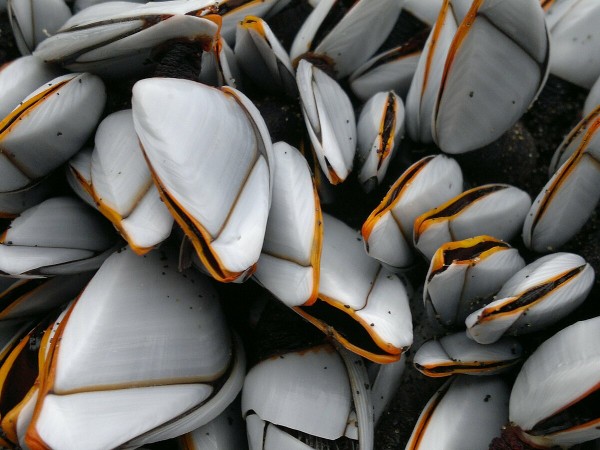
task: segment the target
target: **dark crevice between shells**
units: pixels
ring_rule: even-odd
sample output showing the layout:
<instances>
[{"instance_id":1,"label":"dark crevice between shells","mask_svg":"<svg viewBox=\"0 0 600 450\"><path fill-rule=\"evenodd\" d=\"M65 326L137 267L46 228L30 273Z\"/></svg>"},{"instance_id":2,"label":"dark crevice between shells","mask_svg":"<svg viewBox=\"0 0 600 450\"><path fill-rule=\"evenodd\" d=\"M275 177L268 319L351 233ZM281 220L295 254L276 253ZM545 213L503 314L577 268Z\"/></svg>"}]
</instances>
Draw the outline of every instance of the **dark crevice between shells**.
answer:
<instances>
[{"instance_id":1,"label":"dark crevice between shells","mask_svg":"<svg viewBox=\"0 0 600 450\"><path fill-rule=\"evenodd\" d=\"M312 305L307 307L302 306L297 307L307 314L326 324L332 328L351 344L375 355L388 355L383 350L376 345L372 338L362 325L345 312L323 301L319 300ZM351 311L350 306L347 311Z\"/></svg>"},{"instance_id":2,"label":"dark crevice between shells","mask_svg":"<svg viewBox=\"0 0 600 450\"><path fill-rule=\"evenodd\" d=\"M390 34L377 52L377 54L390 49L401 46L406 49L406 54L421 50L424 46L428 36L431 31L431 27L413 15L408 10L403 9L400 14L396 23Z\"/></svg>"},{"instance_id":3,"label":"dark crevice between shells","mask_svg":"<svg viewBox=\"0 0 600 450\"><path fill-rule=\"evenodd\" d=\"M321 42L345 16L348 11L359 0L338 0L331 8L315 34L310 47L313 49L318 46Z\"/></svg>"},{"instance_id":4,"label":"dark crevice between shells","mask_svg":"<svg viewBox=\"0 0 600 450\"><path fill-rule=\"evenodd\" d=\"M260 361L273 357L322 345L326 342L326 336L314 326L310 324L291 309L276 299L265 289L257 284L244 283L249 286L235 284L219 285L220 296L225 300L224 305L229 318L240 319L243 308L253 309L248 300L252 299L259 303L264 300L265 304L260 313L260 317L255 326L247 327L238 321L235 325L244 338L249 368ZM247 314L258 314L254 311Z\"/></svg>"},{"instance_id":5,"label":"dark crevice between shells","mask_svg":"<svg viewBox=\"0 0 600 450\"><path fill-rule=\"evenodd\" d=\"M443 250L443 265L439 268L431 272L428 281L431 281L434 276L447 270L450 265L456 261L466 261L478 259L482 253L492 249L495 247L510 248L510 245L501 242L493 241L484 241L470 247L465 247Z\"/></svg>"},{"instance_id":6,"label":"dark crevice between shells","mask_svg":"<svg viewBox=\"0 0 600 450\"><path fill-rule=\"evenodd\" d=\"M359 445L358 441L350 439L344 436L341 437L335 440L330 440L320 437L310 435L301 431L296 430L281 426L278 426L278 428L312 448L319 450L359 450Z\"/></svg>"},{"instance_id":7,"label":"dark crevice between shells","mask_svg":"<svg viewBox=\"0 0 600 450\"><path fill-rule=\"evenodd\" d=\"M373 70L373 69L395 61L402 58L422 51L424 47L426 40L430 33L431 29L427 28L422 30L395 48L388 50L390 52L376 61L368 70Z\"/></svg>"},{"instance_id":8,"label":"dark crevice between shells","mask_svg":"<svg viewBox=\"0 0 600 450\"><path fill-rule=\"evenodd\" d=\"M377 171L380 169L383 162L388 156L391 150L390 141L393 137L396 121L396 105L395 98L393 93L388 93L387 103L385 113L382 133L381 136L381 146L377 151L379 159L377 167Z\"/></svg>"},{"instance_id":9,"label":"dark crevice between shells","mask_svg":"<svg viewBox=\"0 0 600 450\"><path fill-rule=\"evenodd\" d=\"M304 0L292 0L288 6L275 15L269 18L268 22L271 29L285 49L289 53L293 41L299 29L311 12L313 8Z\"/></svg>"},{"instance_id":10,"label":"dark crevice between shells","mask_svg":"<svg viewBox=\"0 0 600 450\"><path fill-rule=\"evenodd\" d=\"M2 295L1 299L0 308L0 312L11 306L15 302L21 297L46 283L49 280L46 278L41 278L35 279L26 280L14 288L7 291L5 295Z\"/></svg>"},{"instance_id":11,"label":"dark crevice between shells","mask_svg":"<svg viewBox=\"0 0 600 450\"><path fill-rule=\"evenodd\" d=\"M587 265L584 265L573 269L560 277L546 283L534 287L526 291L513 301L496 311L493 313L498 314L513 311L520 308L523 308L539 300L553 291L577 275L585 269Z\"/></svg>"},{"instance_id":12,"label":"dark crevice between shells","mask_svg":"<svg viewBox=\"0 0 600 450\"><path fill-rule=\"evenodd\" d=\"M518 362L518 358L514 360L490 362L475 362L468 364L461 364L445 365L433 367L428 367L415 363L414 364L418 371L435 374L445 374L462 373L479 373L489 369L498 369L507 367Z\"/></svg>"},{"instance_id":13,"label":"dark crevice between shells","mask_svg":"<svg viewBox=\"0 0 600 450\"><path fill-rule=\"evenodd\" d=\"M212 252L210 246L204 239L203 234L196 225L179 206L176 202L172 202L169 196L165 193L164 199L173 209L177 215L176 219L180 220L187 225L196 238L196 242L200 246L202 255L205 259L203 262L208 270L212 270L217 275L223 279L227 277L227 274L221 267L218 260Z\"/></svg>"},{"instance_id":14,"label":"dark crevice between shells","mask_svg":"<svg viewBox=\"0 0 600 450\"><path fill-rule=\"evenodd\" d=\"M41 340L46 329L55 318L57 314L50 314L36 326L27 338L28 342L15 359L6 376L0 398L0 415L3 417L22 401L33 385L38 376L39 371L38 362L38 356Z\"/></svg>"},{"instance_id":15,"label":"dark crevice between shells","mask_svg":"<svg viewBox=\"0 0 600 450\"><path fill-rule=\"evenodd\" d=\"M224 15L233 11L247 3L250 3L250 0L225 0L227 1L222 4L218 4L218 2L217 1L218 12L220 15Z\"/></svg>"},{"instance_id":16,"label":"dark crevice between shells","mask_svg":"<svg viewBox=\"0 0 600 450\"><path fill-rule=\"evenodd\" d=\"M440 210L425 219L427 220L431 220L439 218L448 217L455 215L472 203L485 196L494 192L507 188L509 186L499 185L494 185L492 186L482 187L462 196L454 202L445 208Z\"/></svg>"}]
</instances>

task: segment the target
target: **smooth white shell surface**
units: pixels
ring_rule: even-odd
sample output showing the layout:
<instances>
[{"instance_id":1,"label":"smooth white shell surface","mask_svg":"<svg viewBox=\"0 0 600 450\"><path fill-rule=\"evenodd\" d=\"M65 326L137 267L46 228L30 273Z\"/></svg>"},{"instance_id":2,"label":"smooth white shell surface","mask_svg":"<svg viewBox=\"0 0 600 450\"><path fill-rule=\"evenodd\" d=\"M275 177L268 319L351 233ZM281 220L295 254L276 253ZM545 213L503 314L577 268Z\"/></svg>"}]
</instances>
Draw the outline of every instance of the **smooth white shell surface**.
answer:
<instances>
[{"instance_id":1,"label":"smooth white shell surface","mask_svg":"<svg viewBox=\"0 0 600 450\"><path fill-rule=\"evenodd\" d=\"M289 56L266 22L259 18L247 18L238 24L236 34L235 55L240 66L252 79L256 83L269 91L282 91L291 95L297 94L297 90L294 72Z\"/></svg>"},{"instance_id":2,"label":"smooth white shell surface","mask_svg":"<svg viewBox=\"0 0 600 450\"><path fill-rule=\"evenodd\" d=\"M52 195L53 191L53 183L51 178L44 178L39 181L23 189L8 192L0 193L0 215L7 217L14 217L26 210L40 203Z\"/></svg>"},{"instance_id":3,"label":"smooth white shell surface","mask_svg":"<svg viewBox=\"0 0 600 450\"><path fill-rule=\"evenodd\" d=\"M209 396L212 389L210 386L198 384L139 387L124 389L79 393L68 395L47 395L43 400L43 407L36 423L36 430L44 441L52 448L71 450L77 450L83 447L90 450L100 450L117 447L121 444L138 435L176 417L204 401Z\"/></svg>"},{"instance_id":4,"label":"smooth white shell surface","mask_svg":"<svg viewBox=\"0 0 600 450\"><path fill-rule=\"evenodd\" d=\"M447 56L453 37L456 33L458 26L454 15L453 4L449 3L441 12L424 46L406 98L406 125L409 136L415 141L428 143L432 141L433 112L436 98L442 82L444 62Z\"/></svg>"},{"instance_id":5,"label":"smooth white shell surface","mask_svg":"<svg viewBox=\"0 0 600 450\"><path fill-rule=\"evenodd\" d=\"M285 448L287 450L311 450L313 448L301 442L271 423L261 420L257 414L250 414L246 419L248 442L250 450L264 450Z\"/></svg>"},{"instance_id":6,"label":"smooth white shell surface","mask_svg":"<svg viewBox=\"0 0 600 450\"><path fill-rule=\"evenodd\" d=\"M597 389L599 380L597 367L600 363L600 347L596 344L600 339L600 317L575 323L559 332L540 345L524 364L514 384L510 398L510 420L525 431L531 430L538 422L561 410L576 400ZM595 421L588 427L556 433L555 437L551 435L542 438L543 443L548 446L556 445L567 446L600 437Z\"/></svg>"},{"instance_id":7,"label":"smooth white shell surface","mask_svg":"<svg viewBox=\"0 0 600 450\"><path fill-rule=\"evenodd\" d=\"M297 69L297 80L303 114L308 132L318 161L327 178L331 183L336 184L346 178L352 168L356 145L356 124L353 107L347 95L338 83L322 71L305 60L301 60Z\"/></svg>"},{"instance_id":8,"label":"smooth white shell surface","mask_svg":"<svg viewBox=\"0 0 600 450\"><path fill-rule=\"evenodd\" d=\"M338 300L341 304L346 304L356 310L361 309L365 306L365 300L371 289L370 283L378 274L380 267L376 261L365 254L355 231L342 222L328 215L324 215L324 237L321 264L321 270L320 293Z\"/></svg>"},{"instance_id":9,"label":"smooth white shell surface","mask_svg":"<svg viewBox=\"0 0 600 450\"><path fill-rule=\"evenodd\" d=\"M156 178L167 194L184 212L203 227L212 239L211 245L224 267L233 272L245 271L258 260L263 242L270 202L270 177L268 164L254 126L236 98L240 93L230 94L200 84L185 80L155 78L139 81L133 88L133 109L135 128Z\"/></svg>"},{"instance_id":10,"label":"smooth white shell surface","mask_svg":"<svg viewBox=\"0 0 600 450\"><path fill-rule=\"evenodd\" d=\"M377 424L386 408L395 395L400 385L401 381L406 365L406 356L404 353L400 360L392 363L384 364L373 364L368 368L371 382L371 395L373 406L374 423ZM371 376L371 369L374 369L375 377Z\"/></svg>"},{"instance_id":11,"label":"smooth white shell surface","mask_svg":"<svg viewBox=\"0 0 600 450\"><path fill-rule=\"evenodd\" d=\"M147 166L140 148L133 124L132 110L124 110L109 115L99 124L95 137L95 150L92 156L91 165L91 180L97 195L103 204L112 209L122 216L128 216L134 208L139 199L152 183L150 172Z\"/></svg>"},{"instance_id":12,"label":"smooth white shell surface","mask_svg":"<svg viewBox=\"0 0 600 450\"><path fill-rule=\"evenodd\" d=\"M348 75L375 53L379 46L384 42L394 25L402 8L402 2L394 0L379 0L375 2L368 0L358 0L352 7L314 49L314 52L320 55L325 55L334 61L334 69L338 78L342 78Z\"/></svg>"},{"instance_id":13,"label":"smooth white shell surface","mask_svg":"<svg viewBox=\"0 0 600 450\"><path fill-rule=\"evenodd\" d=\"M513 125L526 110L545 82L548 65L548 38L542 10L537 0L491 0L473 3L461 0L443 2L439 15L426 44L407 97L407 130L414 140L429 142L433 139L442 150L448 153L463 153L483 146L493 141Z\"/></svg>"},{"instance_id":14,"label":"smooth white shell surface","mask_svg":"<svg viewBox=\"0 0 600 450\"><path fill-rule=\"evenodd\" d=\"M321 239L321 227L317 222L320 218L318 211L320 207L315 191L310 170L306 161L300 152L286 143L281 142L274 145L274 166L273 193L262 252L254 275L258 281L288 306L298 306L309 300L318 282L314 274L318 267L313 267L315 251L320 256L321 247L314 242Z\"/></svg>"},{"instance_id":15,"label":"smooth white shell surface","mask_svg":"<svg viewBox=\"0 0 600 450\"><path fill-rule=\"evenodd\" d=\"M558 1L547 11L547 16L552 18L549 24L552 47L551 58L551 72L560 77L585 88L589 89L600 75L600 61L599 38L597 25L600 20L600 4L593 0Z\"/></svg>"},{"instance_id":16,"label":"smooth white shell surface","mask_svg":"<svg viewBox=\"0 0 600 450\"><path fill-rule=\"evenodd\" d=\"M19 280L13 283L8 289L4 290L0 293L0 297L4 297L13 298L10 305L3 307L1 314L2 321L38 316L43 313L47 313L54 308L56 308L77 296L91 278L92 274L90 272L68 276L59 276L47 279L39 286L34 281L32 286L24 293L17 298L19 299L14 299L15 291L18 292L31 283L31 280Z\"/></svg>"},{"instance_id":17,"label":"smooth white shell surface","mask_svg":"<svg viewBox=\"0 0 600 450\"><path fill-rule=\"evenodd\" d=\"M3 120L0 141L4 150L1 165L3 173L5 164L13 165L10 159L14 159L15 169L19 171L24 180L34 180L42 177L69 159L80 148L96 126L104 107L106 97L104 85L100 78L90 74L69 74L54 79L40 87L32 93L10 114ZM0 181L0 191L21 189L27 182L18 182L13 176L3 177ZM34 96L45 96L34 102Z\"/></svg>"},{"instance_id":18,"label":"smooth white shell surface","mask_svg":"<svg viewBox=\"0 0 600 450\"><path fill-rule=\"evenodd\" d=\"M91 158L91 185L97 202L114 214L108 214L109 220L117 221L116 225L121 228L129 242L139 248L149 249L161 242L169 236L173 223L173 219L165 205L161 201L157 190L152 181L151 175L142 153L134 127L131 110L123 110L110 115L101 122L95 135L95 148Z\"/></svg>"},{"instance_id":19,"label":"smooth white shell surface","mask_svg":"<svg viewBox=\"0 0 600 450\"><path fill-rule=\"evenodd\" d=\"M166 2L152 2L142 5L138 5L125 2L110 2L86 8L71 18L59 31L36 48L34 54L45 61L60 62L72 70L90 70L111 76L129 74L142 71L152 48L170 40L181 38L200 41L210 46L217 32L217 24L202 17L186 14L210 6L214 2L203 0L189 1L183 0Z\"/></svg>"},{"instance_id":20,"label":"smooth white shell surface","mask_svg":"<svg viewBox=\"0 0 600 450\"><path fill-rule=\"evenodd\" d=\"M242 450L247 448L247 444L243 420L241 414L239 402L236 401L231 405L216 418L207 424L179 438L180 445L183 441L183 449L188 450L220 450L237 449Z\"/></svg>"},{"instance_id":21,"label":"smooth white shell surface","mask_svg":"<svg viewBox=\"0 0 600 450\"><path fill-rule=\"evenodd\" d=\"M9 246L38 247L76 249L98 251L104 250L114 242L113 235L106 233L105 223L98 220L99 216L89 207L78 200L67 197L54 197L26 211L13 221L4 236L3 242Z\"/></svg>"},{"instance_id":22,"label":"smooth white shell surface","mask_svg":"<svg viewBox=\"0 0 600 450\"><path fill-rule=\"evenodd\" d=\"M351 309L373 333L386 343L398 349L410 346L412 342L412 324L407 292L401 280L396 276L382 267L365 253L360 239L355 231L340 221L324 213L324 236L321 260L321 272L319 288L319 295L324 296L338 304Z\"/></svg>"},{"instance_id":23,"label":"smooth white shell surface","mask_svg":"<svg viewBox=\"0 0 600 450\"><path fill-rule=\"evenodd\" d=\"M195 407L177 418L149 431L125 444L124 449L132 450L148 443L156 442L173 438L192 431L197 428L208 423L213 420L233 402L241 390L246 372L246 366L244 350L241 339L234 334L231 368L225 381L215 393L199 407Z\"/></svg>"},{"instance_id":24,"label":"smooth white shell surface","mask_svg":"<svg viewBox=\"0 0 600 450\"><path fill-rule=\"evenodd\" d=\"M543 83L546 75L548 46L547 37L542 11L537 0L495 1L484 2L463 41L457 45L456 54L451 56L451 66L446 62L445 75L434 113L435 120L433 137L440 148L449 153L461 153L478 148L493 141L513 125L526 110Z\"/></svg>"},{"instance_id":25,"label":"smooth white shell surface","mask_svg":"<svg viewBox=\"0 0 600 450\"><path fill-rule=\"evenodd\" d=\"M290 58L294 60L304 53L309 51L313 43L313 39L326 17L331 8L335 5L336 0L319 0L317 4L313 6L313 10L306 19L297 33L291 46L290 53Z\"/></svg>"},{"instance_id":26,"label":"smooth white shell surface","mask_svg":"<svg viewBox=\"0 0 600 450\"><path fill-rule=\"evenodd\" d=\"M600 75L598 79L594 84L591 89L586 99L584 107L583 115L585 116L589 115L592 111L600 105Z\"/></svg>"},{"instance_id":27,"label":"smooth white shell surface","mask_svg":"<svg viewBox=\"0 0 600 450\"><path fill-rule=\"evenodd\" d=\"M22 56L3 66L0 71L0 117L3 118L11 111L25 98L36 89L43 84L55 78L59 75L59 71L55 68L44 63L37 58L32 56Z\"/></svg>"},{"instance_id":28,"label":"smooth white shell surface","mask_svg":"<svg viewBox=\"0 0 600 450\"><path fill-rule=\"evenodd\" d=\"M71 313L62 336L60 349L56 358L56 375L54 389L56 393L95 389L111 386L140 386L216 380L224 372L229 362L231 353L229 336L214 292L205 278L198 273L178 274L176 261L161 258L161 253L153 252L141 258L126 250L114 254L105 262L81 295Z\"/></svg>"},{"instance_id":29,"label":"smooth white shell surface","mask_svg":"<svg viewBox=\"0 0 600 450\"><path fill-rule=\"evenodd\" d=\"M16 431L17 429L17 435L19 439L19 444L23 450L28 449L25 440L25 434L33 416L34 410L38 395L38 391L36 390L32 394L29 400L23 407L18 417Z\"/></svg>"},{"instance_id":30,"label":"smooth white shell surface","mask_svg":"<svg viewBox=\"0 0 600 450\"><path fill-rule=\"evenodd\" d=\"M227 42L233 46L235 38L237 24L242 21L245 17L250 15L260 17L269 16L280 8L284 7L289 0L258 0L260 1L251 0L237 5L233 2L233 9L222 15L223 19L222 26L220 33ZM214 0L208 0L209 3L214 3Z\"/></svg>"},{"instance_id":31,"label":"smooth white shell surface","mask_svg":"<svg viewBox=\"0 0 600 450\"><path fill-rule=\"evenodd\" d=\"M329 439L336 439L343 435L351 408L352 394L345 367L339 355L330 347L320 347L299 353L292 353L268 359L251 369L246 378L242 394L242 412L245 417L251 409L263 420Z\"/></svg>"},{"instance_id":32,"label":"smooth white shell surface","mask_svg":"<svg viewBox=\"0 0 600 450\"><path fill-rule=\"evenodd\" d=\"M420 20L430 25L434 24L439 14L439 12L442 6L443 0L406 0L405 2L404 9L412 14Z\"/></svg>"},{"instance_id":33,"label":"smooth white shell surface","mask_svg":"<svg viewBox=\"0 0 600 450\"><path fill-rule=\"evenodd\" d=\"M397 50L395 48L374 57L365 63L352 73L349 79L350 87L355 95L362 101L366 101L372 96L381 91L394 90L400 97L405 98L407 94L419 60L421 53L420 51L399 56L392 61L381 63L379 61L387 58Z\"/></svg>"},{"instance_id":34,"label":"smooth white shell surface","mask_svg":"<svg viewBox=\"0 0 600 450\"><path fill-rule=\"evenodd\" d=\"M201 71L197 81L213 86L227 85L233 88L239 88L241 85L241 77L236 56L227 42L221 37L213 46L212 52L202 52L201 63Z\"/></svg>"},{"instance_id":35,"label":"smooth white shell surface","mask_svg":"<svg viewBox=\"0 0 600 450\"><path fill-rule=\"evenodd\" d=\"M418 421L405 450L428 450L433 449L456 450L480 450L487 447L493 438L500 435L502 426L506 424L508 417L508 408L509 390L504 381L496 377L478 377L460 376L451 380L438 391L425 407Z\"/></svg>"},{"instance_id":36,"label":"smooth white shell surface","mask_svg":"<svg viewBox=\"0 0 600 450\"><path fill-rule=\"evenodd\" d=\"M85 204L73 198L65 197L55 197L29 209L12 221L11 226L3 236L3 245L0 245L0 271L10 275L17 276L49 266L53 266L88 259L108 249L115 242L115 238L99 215ZM97 266L92 266L78 271L91 270Z\"/></svg>"},{"instance_id":37,"label":"smooth white shell surface","mask_svg":"<svg viewBox=\"0 0 600 450\"><path fill-rule=\"evenodd\" d=\"M50 35L54 34L72 15L69 8L64 0L8 0L9 17L14 36L21 54L29 54L36 46Z\"/></svg>"}]
</instances>

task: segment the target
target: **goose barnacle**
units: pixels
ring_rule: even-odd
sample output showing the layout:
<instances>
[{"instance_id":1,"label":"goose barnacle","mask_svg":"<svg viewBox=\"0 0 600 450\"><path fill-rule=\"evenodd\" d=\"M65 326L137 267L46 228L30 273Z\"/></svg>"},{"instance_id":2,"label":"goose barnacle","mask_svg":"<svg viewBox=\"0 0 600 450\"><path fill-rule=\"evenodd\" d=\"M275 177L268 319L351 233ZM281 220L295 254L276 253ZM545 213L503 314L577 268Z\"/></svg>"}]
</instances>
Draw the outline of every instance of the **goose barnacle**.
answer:
<instances>
[{"instance_id":1,"label":"goose barnacle","mask_svg":"<svg viewBox=\"0 0 600 450\"><path fill-rule=\"evenodd\" d=\"M427 211L459 194L463 188L463 180L461 168L456 161L443 155L424 157L412 165L396 180L379 205L369 216L364 223L361 231L367 253L372 257L378 260L387 267L393 270L409 267L413 261L412 241L413 237L413 225L416 218Z\"/></svg>"},{"instance_id":2,"label":"goose barnacle","mask_svg":"<svg viewBox=\"0 0 600 450\"><path fill-rule=\"evenodd\" d=\"M76 187L76 192L81 194L83 199L91 199L91 203L112 223L137 254L146 253L169 236L173 223L173 219L168 210L161 201L142 153L134 127L131 110L122 110L106 117L99 125L95 137L95 147L89 156L79 156L76 162L71 164L68 173L71 185ZM83 160L88 159L87 168Z\"/></svg>"},{"instance_id":3,"label":"goose barnacle","mask_svg":"<svg viewBox=\"0 0 600 450\"><path fill-rule=\"evenodd\" d=\"M516 379L510 395L509 414L510 421L522 439L539 448L569 447L587 441L600 438L600 431L598 427L600 420L596 406L596 400L600 383L598 368L600 361L599 347L597 343L600 338L600 317L574 323L560 331L540 345L524 364Z\"/></svg>"},{"instance_id":4,"label":"goose barnacle","mask_svg":"<svg viewBox=\"0 0 600 450\"><path fill-rule=\"evenodd\" d=\"M271 197L272 163L272 144L265 124L256 107L241 93L231 88L218 89L187 80L163 78L151 78L138 81L134 87L132 101L134 125L155 183L164 202L193 245L205 268L216 279L222 281L242 280L254 271L263 243Z\"/></svg>"},{"instance_id":5,"label":"goose barnacle","mask_svg":"<svg viewBox=\"0 0 600 450\"><path fill-rule=\"evenodd\" d=\"M526 266L506 281L491 303L472 313L465 320L469 336L482 344L494 342L505 334L523 334L533 332L555 323L578 307L586 298L594 283L594 270L581 256L570 253L555 253L543 257Z\"/></svg>"}]
</instances>

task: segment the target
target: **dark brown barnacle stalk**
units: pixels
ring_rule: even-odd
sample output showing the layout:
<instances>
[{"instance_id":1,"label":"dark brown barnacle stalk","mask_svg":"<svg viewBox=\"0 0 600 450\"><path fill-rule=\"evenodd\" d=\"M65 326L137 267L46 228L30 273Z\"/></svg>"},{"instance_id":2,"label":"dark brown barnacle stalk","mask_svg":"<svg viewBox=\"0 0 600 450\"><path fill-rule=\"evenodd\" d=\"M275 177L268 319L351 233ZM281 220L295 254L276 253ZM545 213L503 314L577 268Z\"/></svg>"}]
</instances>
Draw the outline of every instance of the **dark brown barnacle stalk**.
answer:
<instances>
[{"instance_id":1,"label":"dark brown barnacle stalk","mask_svg":"<svg viewBox=\"0 0 600 450\"><path fill-rule=\"evenodd\" d=\"M202 68L202 48L199 48L195 43L187 42L175 42L166 45L163 53L153 57L153 59L158 61L153 75L156 77L163 77L187 79L193 81L200 81L200 75Z\"/></svg>"},{"instance_id":2,"label":"dark brown barnacle stalk","mask_svg":"<svg viewBox=\"0 0 600 450\"><path fill-rule=\"evenodd\" d=\"M536 450L537 447L534 447L524 442L519 438L520 434L517 428L511 425L503 427L501 436L494 438L490 443L488 450Z\"/></svg>"}]
</instances>

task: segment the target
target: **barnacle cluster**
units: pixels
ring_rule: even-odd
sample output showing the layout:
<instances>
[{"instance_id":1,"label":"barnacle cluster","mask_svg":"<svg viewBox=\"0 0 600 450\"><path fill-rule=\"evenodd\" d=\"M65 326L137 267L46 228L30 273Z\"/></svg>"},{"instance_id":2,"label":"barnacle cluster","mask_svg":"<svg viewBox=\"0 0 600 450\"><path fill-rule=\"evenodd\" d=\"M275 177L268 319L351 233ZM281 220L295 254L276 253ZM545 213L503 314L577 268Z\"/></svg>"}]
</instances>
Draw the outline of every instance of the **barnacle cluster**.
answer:
<instances>
[{"instance_id":1,"label":"barnacle cluster","mask_svg":"<svg viewBox=\"0 0 600 450\"><path fill-rule=\"evenodd\" d=\"M600 269L598 202L600 195L600 49L596 32L600 9L596 0L214 0L119 1L97 0L7 0L0 24L13 35L0 41L7 64L0 70L0 297L6 306L0 309L0 447L28 449L196 448L269 450L319 448L397 449L575 448L600 438L598 409L600 308L594 302L600 291L594 272Z\"/></svg>"}]
</instances>

